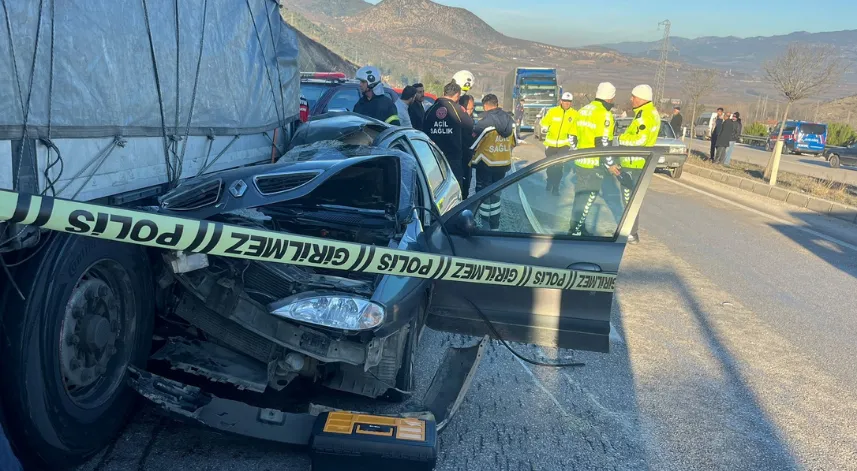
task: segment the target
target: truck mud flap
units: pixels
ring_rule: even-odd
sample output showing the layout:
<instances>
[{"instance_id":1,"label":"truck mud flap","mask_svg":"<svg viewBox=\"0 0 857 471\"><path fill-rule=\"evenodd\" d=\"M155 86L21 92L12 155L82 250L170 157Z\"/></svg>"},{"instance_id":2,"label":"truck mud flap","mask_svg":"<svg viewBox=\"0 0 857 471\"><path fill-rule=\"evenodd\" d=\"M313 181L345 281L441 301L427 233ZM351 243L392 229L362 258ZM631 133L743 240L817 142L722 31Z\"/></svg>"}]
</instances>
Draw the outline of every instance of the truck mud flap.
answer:
<instances>
[{"instance_id":1,"label":"truck mud flap","mask_svg":"<svg viewBox=\"0 0 857 471\"><path fill-rule=\"evenodd\" d=\"M423 401L426 409L433 414L437 423L437 431L441 432L458 410L471 384L476 371L484 353L485 348L489 341L487 334L474 346L462 348L449 347L426 393Z\"/></svg>"}]
</instances>

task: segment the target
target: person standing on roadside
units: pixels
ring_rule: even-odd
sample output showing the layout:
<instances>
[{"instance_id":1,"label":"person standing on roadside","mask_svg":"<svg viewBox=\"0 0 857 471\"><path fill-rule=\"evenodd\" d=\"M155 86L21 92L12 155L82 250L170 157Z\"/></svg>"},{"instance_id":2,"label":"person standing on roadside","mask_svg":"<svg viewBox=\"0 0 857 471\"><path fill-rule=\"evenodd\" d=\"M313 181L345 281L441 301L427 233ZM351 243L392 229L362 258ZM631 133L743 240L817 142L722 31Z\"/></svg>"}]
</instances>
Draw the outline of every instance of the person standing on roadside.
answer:
<instances>
[{"instance_id":1,"label":"person standing on roadside","mask_svg":"<svg viewBox=\"0 0 857 471\"><path fill-rule=\"evenodd\" d=\"M561 98L559 106L549 109L538 125L548 128L545 138L545 156L548 157L569 152L571 144L569 137L573 133L574 122L577 117L577 111L572 108L573 96L571 92L564 92ZM563 166L555 165L547 169L547 175L546 191L559 196L559 188L563 173Z\"/></svg>"},{"instance_id":2,"label":"person standing on roadside","mask_svg":"<svg viewBox=\"0 0 857 471\"><path fill-rule=\"evenodd\" d=\"M681 111L679 106L675 106L673 111L673 115L670 121L670 125L675 133L679 138L683 138L684 136L682 129L683 120L683 116L681 115Z\"/></svg>"},{"instance_id":3,"label":"person standing on roadside","mask_svg":"<svg viewBox=\"0 0 857 471\"><path fill-rule=\"evenodd\" d=\"M425 89L423 83L416 83L412 85L416 93L413 102L408 107L408 113L413 129L422 130L425 116L424 100L425 94Z\"/></svg>"},{"instance_id":4,"label":"person standing on roadside","mask_svg":"<svg viewBox=\"0 0 857 471\"><path fill-rule=\"evenodd\" d=\"M463 134L465 130L472 135L473 121L464 111L458 103L461 93L461 88L456 82L451 82L444 86L443 97L438 98L434 105L426 112L423 130L441 150L444 154L455 176L463 189L465 184L464 179L466 165L470 162L464 162L463 143Z\"/></svg>"},{"instance_id":5,"label":"person standing on roadside","mask_svg":"<svg viewBox=\"0 0 857 471\"><path fill-rule=\"evenodd\" d=\"M661 118L657 110L652 102L653 94L652 88L648 85L643 84L636 87L632 90L631 101L634 113L634 118L626 130L619 138L619 146L644 147L654 147L658 138L661 124ZM622 171L628 174L630 178L628 183L635 184L639 181L646 163L645 159L641 157L620 157L619 162ZM639 214L634 222L631 233L628 239L628 243L635 244L639 242L638 228ZM622 184L623 200L627 208L634 188Z\"/></svg>"},{"instance_id":6,"label":"person standing on roadside","mask_svg":"<svg viewBox=\"0 0 857 471\"><path fill-rule=\"evenodd\" d=\"M469 195L473 177L473 172L470 163L473 157L472 146L476 137L473 128L468 129L462 129L462 144L463 162L465 162L462 188L462 196L465 200ZM460 97L458 102L466 114L471 118L471 122L473 122L473 115L475 108L475 100L473 96L465 94Z\"/></svg>"},{"instance_id":7,"label":"person standing on roadside","mask_svg":"<svg viewBox=\"0 0 857 471\"><path fill-rule=\"evenodd\" d=\"M731 161L732 153L734 150L736 143L739 141L743 131L743 125L740 116L740 112L734 112L731 116L731 120L733 121L734 127L730 141L729 146L726 152L725 158L723 164L728 166Z\"/></svg>"},{"instance_id":8,"label":"person standing on roadside","mask_svg":"<svg viewBox=\"0 0 857 471\"><path fill-rule=\"evenodd\" d=\"M738 125L730 118L723 120L720 126L720 129L715 140L715 153L714 162L722 165L725 161L727 151L733 138L733 135Z\"/></svg>"},{"instance_id":9,"label":"person standing on roadside","mask_svg":"<svg viewBox=\"0 0 857 471\"><path fill-rule=\"evenodd\" d=\"M398 127L401 123L396 106L390 98L385 94L383 86L381 82L381 75L380 70L373 66L367 66L357 70L356 77L359 82L360 98L353 108L354 112Z\"/></svg>"},{"instance_id":10,"label":"person standing on roadside","mask_svg":"<svg viewBox=\"0 0 857 471\"><path fill-rule=\"evenodd\" d=\"M710 160L715 162L715 157L716 141L722 127L724 114L724 108L717 108L715 116L714 115L710 124L710 138L711 142L710 155Z\"/></svg>"},{"instance_id":11,"label":"person standing on roadside","mask_svg":"<svg viewBox=\"0 0 857 471\"><path fill-rule=\"evenodd\" d=\"M470 163L476 169L476 193L505 177L507 172L511 169L512 159L512 150L517 144L516 138L514 134L514 124L510 115L499 107L499 101L496 95L488 94L482 100L484 111L474 128L473 158ZM501 203L499 192L495 192L480 204L479 211L480 218L488 223L491 230L498 230L500 225Z\"/></svg>"},{"instance_id":12,"label":"person standing on roadside","mask_svg":"<svg viewBox=\"0 0 857 471\"><path fill-rule=\"evenodd\" d=\"M579 110L572 133L569 137L570 149L589 149L611 146L614 137L615 119L612 110L616 92L615 86L608 82L603 82L598 86L594 100ZM573 163L577 179L572 207L572 216L569 231L569 235L587 237L591 235L586 228L586 221L592 206L601 191L603 180L607 172L619 176L619 168L611 157L589 157L574 159Z\"/></svg>"},{"instance_id":13,"label":"person standing on roadside","mask_svg":"<svg viewBox=\"0 0 857 471\"><path fill-rule=\"evenodd\" d=\"M410 105L415 101L416 91L413 86L407 86L403 89L399 98L395 103L402 127L412 127L412 123L410 119L409 110Z\"/></svg>"},{"instance_id":14,"label":"person standing on roadside","mask_svg":"<svg viewBox=\"0 0 857 471\"><path fill-rule=\"evenodd\" d=\"M523 120L525 109L525 99L521 97L514 109L514 115L516 127L516 138L520 140L520 131Z\"/></svg>"}]
</instances>

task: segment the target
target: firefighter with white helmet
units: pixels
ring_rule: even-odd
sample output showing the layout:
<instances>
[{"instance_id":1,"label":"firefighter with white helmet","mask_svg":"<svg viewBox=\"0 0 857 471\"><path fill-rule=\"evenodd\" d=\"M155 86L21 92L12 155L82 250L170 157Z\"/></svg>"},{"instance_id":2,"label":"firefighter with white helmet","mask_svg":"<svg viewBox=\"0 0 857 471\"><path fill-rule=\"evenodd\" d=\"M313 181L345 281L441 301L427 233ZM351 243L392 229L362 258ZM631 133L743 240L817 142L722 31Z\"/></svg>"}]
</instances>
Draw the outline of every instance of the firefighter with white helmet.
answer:
<instances>
[{"instance_id":1,"label":"firefighter with white helmet","mask_svg":"<svg viewBox=\"0 0 857 471\"><path fill-rule=\"evenodd\" d=\"M467 93L471 89L475 82L475 78L473 74L466 70L462 70L454 74L453 81L458 84L461 88L462 92Z\"/></svg>"},{"instance_id":2,"label":"firefighter with white helmet","mask_svg":"<svg viewBox=\"0 0 857 471\"><path fill-rule=\"evenodd\" d=\"M377 67L371 66L366 66L359 69L356 73L356 79L360 81L360 87L361 97L354 107L354 112L379 120L392 125L398 126L401 124L397 108L391 99L384 93L384 89L381 80L381 72Z\"/></svg>"}]
</instances>

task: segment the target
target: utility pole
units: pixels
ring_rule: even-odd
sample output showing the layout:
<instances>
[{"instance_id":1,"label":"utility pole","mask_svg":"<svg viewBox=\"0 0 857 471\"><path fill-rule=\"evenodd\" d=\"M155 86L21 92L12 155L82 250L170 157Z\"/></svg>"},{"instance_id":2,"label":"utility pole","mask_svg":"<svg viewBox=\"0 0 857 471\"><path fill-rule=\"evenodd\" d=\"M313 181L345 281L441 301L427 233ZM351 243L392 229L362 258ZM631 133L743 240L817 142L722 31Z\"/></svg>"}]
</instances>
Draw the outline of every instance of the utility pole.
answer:
<instances>
[{"instance_id":1,"label":"utility pole","mask_svg":"<svg viewBox=\"0 0 857 471\"><path fill-rule=\"evenodd\" d=\"M664 94L665 82L669 49L669 39L671 23L669 20L665 20L658 24L659 27L664 25L664 33L661 46L660 60L655 80L655 94L654 98L656 108L660 108L662 98Z\"/></svg>"},{"instance_id":2,"label":"utility pole","mask_svg":"<svg viewBox=\"0 0 857 471\"><path fill-rule=\"evenodd\" d=\"M765 96L765 97L763 109L763 118L762 116L763 121L767 121L767 111L768 99L768 95Z\"/></svg>"}]
</instances>

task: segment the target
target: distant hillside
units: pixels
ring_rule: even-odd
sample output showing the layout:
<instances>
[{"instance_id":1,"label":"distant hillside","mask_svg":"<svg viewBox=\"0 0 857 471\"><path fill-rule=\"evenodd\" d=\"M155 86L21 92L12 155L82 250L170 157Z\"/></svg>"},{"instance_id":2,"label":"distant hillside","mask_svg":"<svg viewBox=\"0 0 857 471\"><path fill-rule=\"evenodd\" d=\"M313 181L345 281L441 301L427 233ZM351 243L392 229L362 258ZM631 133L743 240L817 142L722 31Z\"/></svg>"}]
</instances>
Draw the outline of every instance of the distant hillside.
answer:
<instances>
[{"instance_id":1,"label":"distant hillside","mask_svg":"<svg viewBox=\"0 0 857 471\"><path fill-rule=\"evenodd\" d=\"M704 37L693 39L674 37L670 39L671 45L678 49L672 53L674 58L693 65L723 69L754 74L760 72L762 64L777 57L793 42L800 42L831 45L839 50L843 58L851 62L857 62L857 29L844 31L817 33L797 32L786 35L763 37L740 38L732 36L728 37ZM600 45L622 53L643 57L657 57L660 50L660 41L650 42L626 42ZM857 82L857 76L851 74L850 79Z\"/></svg>"},{"instance_id":2,"label":"distant hillside","mask_svg":"<svg viewBox=\"0 0 857 471\"><path fill-rule=\"evenodd\" d=\"M312 71L327 72L340 71L350 75L354 74L357 68L353 63L340 56L321 44L311 39L301 32L296 30L298 36L299 58L299 67L301 71Z\"/></svg>"},{"instance_id":3,"label":"distant hillside","mask_svg":"<svg viewBox=\"0 0 857 471\"><path fill-rule=\"evenodd\" d=\"M334 17L343 17L357 14L373 6L363 0L289 0L284 3L289 7L293 8L304 14L319 14Z\"/></svg>"}]
</instances>

